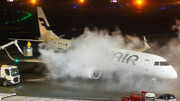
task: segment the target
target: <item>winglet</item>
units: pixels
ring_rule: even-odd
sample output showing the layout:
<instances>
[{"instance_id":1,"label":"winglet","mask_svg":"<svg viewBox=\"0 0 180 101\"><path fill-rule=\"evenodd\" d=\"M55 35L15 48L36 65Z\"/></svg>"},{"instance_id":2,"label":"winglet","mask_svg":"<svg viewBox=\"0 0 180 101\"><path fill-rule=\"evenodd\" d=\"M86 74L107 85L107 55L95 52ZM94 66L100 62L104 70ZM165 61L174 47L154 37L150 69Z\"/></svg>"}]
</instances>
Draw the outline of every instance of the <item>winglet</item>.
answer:
<instances>
[{"instance_id":1,"label":"winglet","mask_svg":"<svg viewBox=\"0 0 180 101\"><path fill-rule=\"evenodd\" d=\"M146 39L144 35L144 46L146 47L144 47L146 50L150 48L151 48L148 44ZM144 49L144 51L145 51L145 50Z\"/></svg>"},{"instance_id":2,"label":"winglet","mask_svg":"<svg viewBox=\"0 0 180 101\"><path fill-rule=\"evenodd\" d=\"M141 52L145 51L150 48L151 48L148 44L146 39L144 35L144 47L133 51Z\"/></svg>"}]
</instances>

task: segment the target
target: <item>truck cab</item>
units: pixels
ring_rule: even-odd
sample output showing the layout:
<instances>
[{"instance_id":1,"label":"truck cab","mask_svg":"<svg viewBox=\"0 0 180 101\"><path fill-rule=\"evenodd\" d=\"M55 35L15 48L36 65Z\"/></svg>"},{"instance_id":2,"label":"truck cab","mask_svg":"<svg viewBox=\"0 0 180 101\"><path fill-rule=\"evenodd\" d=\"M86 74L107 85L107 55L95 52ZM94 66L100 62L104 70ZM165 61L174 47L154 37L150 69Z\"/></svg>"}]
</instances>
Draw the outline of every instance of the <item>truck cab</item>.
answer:
<instances>
[{"instance_id":1,"label":"truck cab","mask_svg":"<svg viewBox=\"0 0 180 101\"><path fill-rule=\"evenodd\" d=\"M12 85L16 84L20 82L20 76L19 71L17 67L18 66L8 65L2 65L0 68L0 84L2 84L4 86Z\"/></svg>"}]
</instances>

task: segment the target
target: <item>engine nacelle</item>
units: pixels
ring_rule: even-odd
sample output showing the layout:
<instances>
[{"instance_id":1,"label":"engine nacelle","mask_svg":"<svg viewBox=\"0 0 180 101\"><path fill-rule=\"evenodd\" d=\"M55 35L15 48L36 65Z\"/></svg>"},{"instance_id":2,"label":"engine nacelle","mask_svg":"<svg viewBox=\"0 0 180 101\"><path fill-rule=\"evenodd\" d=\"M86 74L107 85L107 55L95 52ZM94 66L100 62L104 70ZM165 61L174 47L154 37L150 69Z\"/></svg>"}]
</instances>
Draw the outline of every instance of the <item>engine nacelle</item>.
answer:
<instances>
[{"instance_id":1,"label":"engine nacelle","mask_svg":"<svg viewBox=\"0 0 180 101\"><path fill-rule=\"evenodd\" d=\"M101 71L99 69L95 68L91 68L93 67L87 69L87 71L86 76L91 79L99 79L101 76Z\"/></svg>"}]
</instances>

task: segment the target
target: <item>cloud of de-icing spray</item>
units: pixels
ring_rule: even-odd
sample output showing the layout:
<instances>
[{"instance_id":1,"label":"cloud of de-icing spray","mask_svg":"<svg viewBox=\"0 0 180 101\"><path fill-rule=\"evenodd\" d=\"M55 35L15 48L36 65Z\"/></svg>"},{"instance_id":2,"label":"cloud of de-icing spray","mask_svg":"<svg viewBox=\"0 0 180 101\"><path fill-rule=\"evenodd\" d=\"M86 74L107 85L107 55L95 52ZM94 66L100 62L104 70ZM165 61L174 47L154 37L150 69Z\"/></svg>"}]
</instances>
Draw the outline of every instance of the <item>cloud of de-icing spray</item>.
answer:
<instances>
[{"instance_id":1,"label":"cloud of de-icing spray","mask_svg":"<svg viewBox=\"0 0 180 101\"><path fill-rule=\"evenodd\" d=\"M139 40L137 37L127 36L124 39L122 35L121 36L121 31L117 28L115 32L112 33L112 36L110 36L108 30L102 30L98 31L98 29L91 31L87 28L86 27L84 32L80 37L72 39L72 49L65 52L60 52L58 53L54 52L54 49L39 49L41 56L42 61L46 64L48 69L50 72L52 78L63 78L67 76L71 76L73 78L77 77L81 77L84 78L86 74L86 69L88 69L88 67L95 67L102 70L110 67L110 64L107 57L108 53L109 50L113 47L125 48L129 48L131 49L135 47L130 43L141 43L139 42L134 42Z\"/></svg>"},{"instance_id":2,"label":"cloud of de-icing spray","mask_svg":"<svg viewBox=\"0 0 180 101\"><path fill-rule=\"evenodd\" d=\"M157 86L155 88L151 79L147 79L144 77L139 77L135 74L134 70L130 71L121 71L120 67L118 68L114 67L113 63L109 63L107 56L110 49L115 47L117 48L130 49L128 50L135 49L141 47L143 47L143 43L138 37L134 36L128 36L130 35L123 36L121 32L117 27L113 33L112 31L111 35L109 35L109 31L105 29L106 30L101 30L95 29L94 31L90 31L89 28L85 28L84 32L81 36L72 39L72 49L68 50L69 51L56 53L55 54L54 49L38 49L41 54L40 58L46 65L46 66L50 73L49 78L51 78L55 79L60 78L64 79L68 77L69 76L72 78L80 77L82 78L86 78L86 74L89 66L94 66L99 69L103 72L102 79L106 79L106 83L103 83L103 87L107 90L116 91L124 91L139 90L137 91L144 90L161 90L165 88Z\"/></svg>"},{"instance_id":3,"label":"cloud of de-icing spray","mask_svg":"<svg viewBox=\"0 0 180 101\"><path fill-rule=\"evenodd\" d=\"M176 71L179 77L180 71L179 64L180 57L179 52L180 54L180 20L176 19L175 18L176 22L176 25L172 25L172 30L178 29L176 30L178 30L177 34L178 36L177 38L173 38L163 46L161 47L160 47L156 44L159 42L154 43L150 43L150 46L153 47L152 49L148 51L148 52L159 55L163 57L173 66ZM180 77L177 78L177 79L172 80L160 81L161 85L162 84L164 85L159 86L159 89L161 89L161 91L166 91L164 92L171 91L177 91L178 88L179 90Z\"/></svg>"}]
</instances>

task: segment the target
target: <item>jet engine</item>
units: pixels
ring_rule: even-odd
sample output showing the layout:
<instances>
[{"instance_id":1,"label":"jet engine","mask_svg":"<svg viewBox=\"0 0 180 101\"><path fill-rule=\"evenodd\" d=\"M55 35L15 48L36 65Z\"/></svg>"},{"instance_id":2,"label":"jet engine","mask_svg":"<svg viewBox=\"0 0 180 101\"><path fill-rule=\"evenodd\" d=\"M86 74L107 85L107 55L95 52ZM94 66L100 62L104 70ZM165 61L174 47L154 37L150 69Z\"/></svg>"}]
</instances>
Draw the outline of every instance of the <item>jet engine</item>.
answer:
<instances>
[{"instance_id":1,"label":"jet engine","mask_svg":"<svg viewBox=\"0 0 180 101\"><path fill-rule=\"evenodd\" d=\"M101 76L101 71L99 69L95 68L87 68L86 72L87 70L86 75L86 76L91 79L99 79Z\"/></svg>"}]
</instances>

